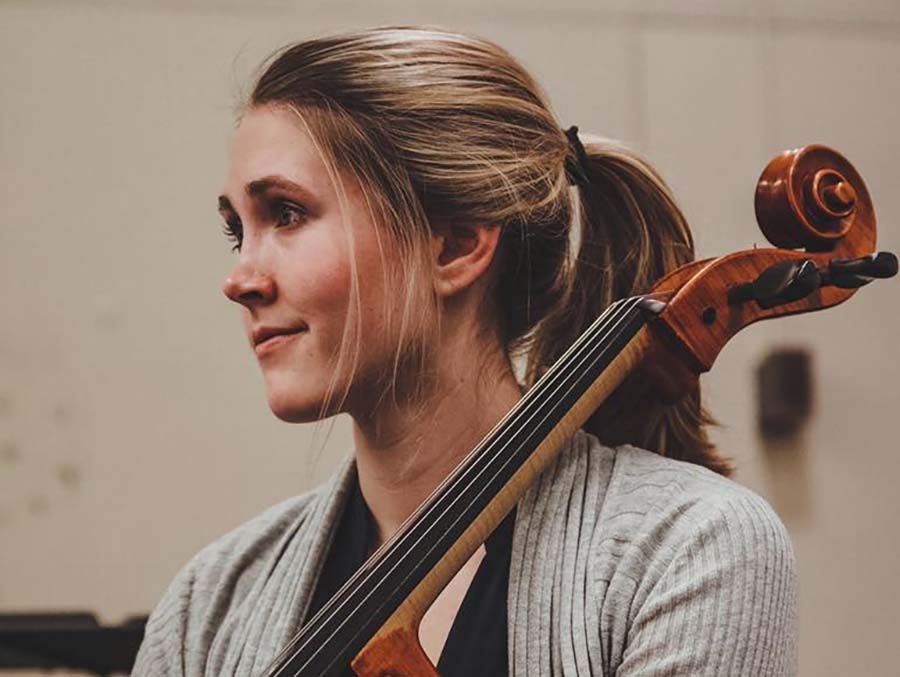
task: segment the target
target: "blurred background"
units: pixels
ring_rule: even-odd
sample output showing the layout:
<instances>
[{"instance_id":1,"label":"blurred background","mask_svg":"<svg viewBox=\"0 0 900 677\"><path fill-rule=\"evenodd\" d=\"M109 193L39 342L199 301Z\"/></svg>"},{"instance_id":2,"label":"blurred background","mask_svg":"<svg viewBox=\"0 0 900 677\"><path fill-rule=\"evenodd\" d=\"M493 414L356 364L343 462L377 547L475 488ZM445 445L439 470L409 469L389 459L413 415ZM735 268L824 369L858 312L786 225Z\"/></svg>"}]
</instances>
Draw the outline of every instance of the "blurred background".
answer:
<instances>
[{"instance_id":1,"label":"blurred background","mask_svg":"<svg viewBox=\"0 0 900 677\"><path fill-rule=\"evenodd\" d=\"M0 1L0 318L0 612L87 610L108 624L150 611L177 570L202 546L266 507L321 482L353 447L347 419L338 418L314 439L312 427L286 425L269 412L256 361L241 327L237 308L219 290L233 260L214 205L225 175L234 111L260 62L282 44L316 34L389 23L427 23L481 34L508 48L539 78L551 96L561 124L618 138L642 152L668 180L693 226L699 258L767 244L754 222L753 194L760 171L778 151L811 143L830 144L850 158L868 184L879 218L879 250L900 251L897 108L900 104L900 3L895 0L684 0L443 1L151 0ZM900 414L900 288L896 280L874 283L834 310L753 325L728 345L703 381L707 405L722 424L712 436L737 464L736 479L770 500L792 534L800 569L800 651L802 675L895 674L895 635L900 619L900 568L897 425ZM793 355L808 369L810 414L788 438L761 435L761 386Z\"/></svg>"}]
</instances>

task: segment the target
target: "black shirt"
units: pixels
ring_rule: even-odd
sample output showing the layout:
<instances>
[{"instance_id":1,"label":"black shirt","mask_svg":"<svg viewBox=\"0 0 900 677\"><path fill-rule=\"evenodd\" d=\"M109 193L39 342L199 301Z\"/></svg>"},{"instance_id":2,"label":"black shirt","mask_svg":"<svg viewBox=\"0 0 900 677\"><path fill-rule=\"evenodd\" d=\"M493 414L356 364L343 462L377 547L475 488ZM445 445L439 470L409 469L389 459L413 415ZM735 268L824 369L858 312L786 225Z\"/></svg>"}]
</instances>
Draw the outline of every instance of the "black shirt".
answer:
<instances>
[{"instance_id":1,"label":"black shirt","mask_svg":"<svg viewBox=\"0 0 900 677\"><path fill-rule=\"evenodd\" d=\"M512 535L515 516L515 508L485 542L486 552L460 606L441 653L437 667L441 677L495 677L508 675L507 636L507 596ZM315 590L307 618L311 618L339 589L365 561L368 553L368 544L374 540L374 519L361 493L357 479L349 496ZM355 675L348 665L347 676Z\"/></svg>"}]
</instances>

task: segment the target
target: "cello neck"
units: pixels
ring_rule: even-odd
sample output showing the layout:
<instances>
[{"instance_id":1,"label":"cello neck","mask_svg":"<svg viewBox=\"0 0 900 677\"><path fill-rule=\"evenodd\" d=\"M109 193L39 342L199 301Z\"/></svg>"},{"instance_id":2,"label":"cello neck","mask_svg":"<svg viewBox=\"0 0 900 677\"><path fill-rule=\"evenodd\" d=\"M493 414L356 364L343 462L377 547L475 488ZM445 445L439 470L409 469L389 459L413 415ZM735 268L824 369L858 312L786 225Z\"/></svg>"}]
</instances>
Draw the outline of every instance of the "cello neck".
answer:
<instances>
[{"instance_id":1,"label":"cello neck","mask_svg":"<svg viewBox=\"0 0 900 677\"><path fill-rule=\"evenodd\" d=\"M639 362L647 345L647 333L642 331L649 317L659 311L660 304L639 296L614 302L557 361L401 526L395 535L377 550L327 603L301 629L268 668L267 677L343 675L351 661L366 646L379 629L406 606L420 616L462 564L505 517L534 479L546 468L569 438Z\"/></svg>"}]
</instances>

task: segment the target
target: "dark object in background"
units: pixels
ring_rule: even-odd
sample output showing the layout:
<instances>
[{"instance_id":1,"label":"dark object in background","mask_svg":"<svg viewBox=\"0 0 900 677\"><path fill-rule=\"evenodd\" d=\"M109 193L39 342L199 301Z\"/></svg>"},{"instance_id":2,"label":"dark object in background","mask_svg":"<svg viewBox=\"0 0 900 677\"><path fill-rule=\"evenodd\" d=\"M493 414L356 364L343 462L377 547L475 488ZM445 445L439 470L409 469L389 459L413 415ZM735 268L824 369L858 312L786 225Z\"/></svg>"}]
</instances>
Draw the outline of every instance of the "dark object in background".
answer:
<instances>
[{"instance_id":1,"label":"dark object in background","mask_svg":"<svg viewBox=\"0 0 900 677\"><path fill-rule=\"evenodd\" d=\"M809 351L803 348L775 349L764 358L757 369L757 396L758 428L763 437L768 439L777 438L781 439L793 436L800 431L812 412L812 361Z\"/></svg>"},{"instance_id":2,"label":"dark object in background","mask_svg":"<svg viewBox=\"0 0 900 677\"><path fill-rule=\"evenodd\" d=\"M130 618L118 626L101 626L94 615L89 613L25 613L21 614L0 614L0 671L15 668L65 668L81 670L100 675L130 672L143 637L147 616Z\"/></svg>"}]
</instances>

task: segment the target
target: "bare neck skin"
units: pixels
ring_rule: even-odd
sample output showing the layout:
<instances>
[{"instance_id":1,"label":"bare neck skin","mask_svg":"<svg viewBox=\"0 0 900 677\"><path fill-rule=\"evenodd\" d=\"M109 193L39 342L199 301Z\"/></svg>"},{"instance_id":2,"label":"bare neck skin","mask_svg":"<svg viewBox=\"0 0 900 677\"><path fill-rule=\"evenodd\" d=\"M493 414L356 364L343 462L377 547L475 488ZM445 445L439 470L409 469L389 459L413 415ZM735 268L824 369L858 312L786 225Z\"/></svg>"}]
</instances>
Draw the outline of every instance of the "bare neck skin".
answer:
<instances>
[{"instance_id":1,"label":"bare neck skin","mask_svg":"<svg viewBox=\"0 0 900 677\"><path fill-rule=\"evenodd\" d=\"M448 318L451 329L443 339L436 384L428 398L425 409L428 413L419 419L411 420L408 411L382 410L366 420L354 416L354 435L357 465L361 491L375 519L378 533L378 545L386 541L433 490L509 411L522 396L522 391L514 376L508 359L499 343L486 337L474 339L474 320L461 321Z\"/></svg>"}]
</instances>

